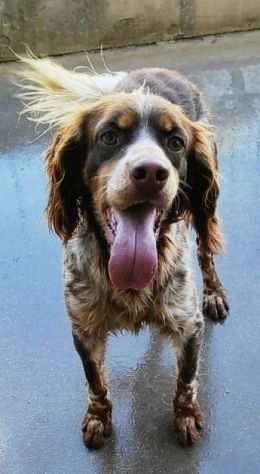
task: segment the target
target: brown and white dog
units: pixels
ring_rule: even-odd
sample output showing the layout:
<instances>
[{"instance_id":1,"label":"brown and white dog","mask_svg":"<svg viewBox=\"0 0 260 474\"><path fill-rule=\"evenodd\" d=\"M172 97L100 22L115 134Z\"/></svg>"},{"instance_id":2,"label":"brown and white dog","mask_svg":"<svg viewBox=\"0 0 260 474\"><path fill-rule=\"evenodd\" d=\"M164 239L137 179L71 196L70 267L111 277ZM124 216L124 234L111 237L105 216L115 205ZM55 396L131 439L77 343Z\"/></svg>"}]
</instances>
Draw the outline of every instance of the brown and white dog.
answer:
<instances>
[{"instance_id":1,"label":"brown and white dog","mask_svg":"<svg viewBox=\"0 0 260 474\"><path fill-rule=\"evenodd\" d=\"M46 155L46 163L49 180L48 223L64 242L64 273L66 306L72 322L72 330L75 346L81 358L89 388L89 404L83 423L83 438L88 447L100 447L112 431L112 407L103 366L106 341L110 334L125 329L136 332L146 325L153 325L170 338L177 351L177 390L174 401L176 434L183 445L192 443L198 438L202 427L202 413L197 399L199 358L204 328L204 321L197 297L192 273L186 227L191 223L197 233L198 255L204 283L203 312L214 321L224 321L228 311L227 298L214 268L213 255L221 252L222 240L216 209L216 204L219 192L216 147L209 123L207 108L200 92L190 81L173 71L162 69L144 69L126 73L93 75L66 70L48 60L24 58L29 68L25 73L22 96L27 103L26 109L36 121L59 129Z\"/></svg>"}]
</instances>

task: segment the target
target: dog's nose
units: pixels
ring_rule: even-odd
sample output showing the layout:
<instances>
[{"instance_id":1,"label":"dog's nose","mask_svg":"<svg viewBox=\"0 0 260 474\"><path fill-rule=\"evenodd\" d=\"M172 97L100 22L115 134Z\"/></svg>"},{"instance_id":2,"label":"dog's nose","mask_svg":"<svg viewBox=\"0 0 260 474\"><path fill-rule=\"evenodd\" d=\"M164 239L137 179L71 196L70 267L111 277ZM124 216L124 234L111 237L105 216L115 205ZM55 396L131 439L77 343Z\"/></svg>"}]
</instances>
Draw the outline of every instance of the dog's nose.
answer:
<instances>
[{"instance_id":1,"label":"dog's nose","mask_svg":"<svg viewBox=\"0 0 260 474\"><path fill-rule=\"evenodd\" d=\"M130 174L132 182L140 189L151 192L160 191L166 183L169 176L169 171L165 165L151 160L142 160L131 169Z\"/></svg>"}]
</instances>

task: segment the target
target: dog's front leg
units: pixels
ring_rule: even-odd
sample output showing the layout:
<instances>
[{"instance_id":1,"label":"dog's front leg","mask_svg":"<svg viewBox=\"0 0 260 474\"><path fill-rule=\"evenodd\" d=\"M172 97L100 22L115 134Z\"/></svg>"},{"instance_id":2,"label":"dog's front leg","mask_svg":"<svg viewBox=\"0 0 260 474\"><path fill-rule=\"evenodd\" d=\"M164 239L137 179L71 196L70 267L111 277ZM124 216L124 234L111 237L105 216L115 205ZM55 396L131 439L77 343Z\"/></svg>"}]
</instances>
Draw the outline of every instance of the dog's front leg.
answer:
<instances>
[{"instance_id":1,"label":"dog's front leg","mask_svg":"<svg viewBox=\"0 0 260 474\"><path fill-rule=\"evenodd\" d=\"M199 264L202 273L203 281L203 312L205 316L216 322L223 322L226 318L228 314L229 310L229 305L225 291L216 271L214 262L213 255L205 250L202 245L198 240L198 250L197 252Z\"/></svg>"},{"instance_id":2,"label":"dog's front leg","mask_svg":"<svg viewBox=\"0 0 260 474\"><path fill-rule=\"evenodd\" d=\"M197 399L198 385L198 373L200 352L203 335L203 322L197 321L197 326L192 335L187 338L182 338L178 344L177 355L178 376L177 381L177 389L174 402L175 414L175 428L179 441L184 445L189 445L194 443L199 437L202 429L203 419L201 410Z\"/></svg>"},{"instance_id":3,"label":"dog's front leg","mask_svg":"<svg viewBox=\"0 0 260 474\"><path fill-rule=\"evenodd\" d=\"M75 347L81 359L87 381L89 385L89 402L87 411L83 421L82 428L84 443L90 448L98 448L103 445L105 438L111 435L112 427L112 404L110 400L103 366L106 338L98 337L94 335L89 336L85 333L81 334L74 332L73 337Z\"/></svg>"}]
</instances>

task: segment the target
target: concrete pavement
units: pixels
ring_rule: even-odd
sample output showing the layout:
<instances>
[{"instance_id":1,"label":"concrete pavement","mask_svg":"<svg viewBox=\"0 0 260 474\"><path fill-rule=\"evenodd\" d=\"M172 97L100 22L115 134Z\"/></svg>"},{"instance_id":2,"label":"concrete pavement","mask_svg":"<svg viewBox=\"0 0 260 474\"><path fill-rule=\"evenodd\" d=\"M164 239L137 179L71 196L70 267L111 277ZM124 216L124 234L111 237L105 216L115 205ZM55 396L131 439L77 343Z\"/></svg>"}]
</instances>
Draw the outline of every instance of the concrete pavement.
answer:
<instances>
[{"instance_id":1,"label":"concrete pavement","mask_svg":"<svg viewBox=\"0 0 260 474\"><path fill-rule=\"evenodd\" d=\"M172 393L175 382L175 364L172 350L166 342L147 330L136 336L126 334L110 340L107 363L114 406L114 433L104 448L96 452L88 452L81 442L80 425L85 408L85 393L83 371L72 345L69 322L64 310L61 274L61 251L59 241L50 235L42 215L46 200L46 180L39 156L49 140L47 134L33 144L33 126L24 120L17 121L18 102L12 97L15 89L7 79L12 65L0 65L0 302L1 314L0 363L0 474L108 474L112 473L255 474L259 472L260 458L260 373L259 366L260 320L259 316L260 246L259 240L260 230L259 208L260 200L259 164L260 146L260 31L181 43L168 43L147 47L123 49L105 53L109 68L116 70L156 65L176 68L188 74L206 93L218 126L221 176L221 192L220 209L227 243L225 256L218 259L219 272L229 293L231 304L231 314L223 327L208 324L202 363L200 397L208 425L202 439L194 448L182 449L176 442L172 425ZM84 64L84 55L62 57L61 61L66 65Z\"/></svg>"}]
</instances>

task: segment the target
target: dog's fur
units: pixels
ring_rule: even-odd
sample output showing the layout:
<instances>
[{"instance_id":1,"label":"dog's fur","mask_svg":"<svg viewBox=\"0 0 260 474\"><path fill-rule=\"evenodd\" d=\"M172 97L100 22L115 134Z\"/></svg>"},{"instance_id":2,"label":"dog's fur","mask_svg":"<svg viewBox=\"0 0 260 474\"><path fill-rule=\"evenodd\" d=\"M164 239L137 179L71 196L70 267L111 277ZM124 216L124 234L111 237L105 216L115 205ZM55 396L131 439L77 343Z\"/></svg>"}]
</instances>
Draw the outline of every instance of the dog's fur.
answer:
<instances>
[{"instance_id":1,"label":"dog's fur","mask_svg":"<svg viewBox=\"0 0 260 474\"><path fill-rule=\"evenodd\" d=\"M30 82L24 85L23 98L30 101L26 108L38 122L46 123L59 129L46 155L46 163L49 180L49 199L47 210L49 224L64 242L64 273L66 306L72 322L72 329L75 346L81 358L89 386L89 404L83 423L83 437L87 447L100 447L112 430L112 407L103 366L106 340L109 334L125 329L136 332L146 324L153 325L170 338L176 349L178 370L177 391L174 401L175 415L175 427L179 440L184 444L193 443L199 436L202 425L202 414L197 400L199 355L203 336L204 322L198 301L191 269L187 231L188 223L192 224L197 234L198 255L204 283L203 309L205 314L215 321L225 320L228 309L225 293L214 268L213 255L222 252L222 239L215 207L219 193L216 147L210 124L208 111L200 92L190 81L175 72L162 69L146 69L125 73L95 76L65 70L47 60L25 59L31 69L24 74ZM111 244L111 222L106 210L117 209L123 211L147 201L161 211L157 232L158 268L151 281L142 289L121 289L112 284L108 272ZM129 176L140 160L148 160L152 159L166 169L168 178L160 191L136 188Z\"/></svg>"}]
</instances>

